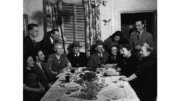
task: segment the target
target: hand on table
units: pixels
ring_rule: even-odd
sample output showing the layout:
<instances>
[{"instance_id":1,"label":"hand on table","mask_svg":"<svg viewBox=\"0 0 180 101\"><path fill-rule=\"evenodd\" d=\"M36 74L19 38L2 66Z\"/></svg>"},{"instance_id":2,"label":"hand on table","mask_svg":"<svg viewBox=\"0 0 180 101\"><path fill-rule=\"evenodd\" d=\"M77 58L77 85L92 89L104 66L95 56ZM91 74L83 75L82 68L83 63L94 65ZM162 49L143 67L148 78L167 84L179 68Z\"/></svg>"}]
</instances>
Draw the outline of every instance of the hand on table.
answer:
<instances>
[{"instance_id":1,"label":"hand on table","mask_svg":"<svg viewBox=\"0 0 180 101\"><path fill-rule=\"evenodd\" d=\"M37 92L41 93L45 91L45 89L39 82L39 86L40 86L37 90Z\"/></svg>"},{"instance_id":2,"label":"hand on table","mask_svg":"<svg viewBox=\"0 0 180 101\"><path fill-rule=\"evenodd\" d=\"M118 66L116 70L119 72L121 71L121 68L119 67Z\"/></svg>"},{"instance_id":3,"label":"hand on table","mask_svg":"<svg viewBox=\"0 0 180 101\"><path fill-rule=\"evenodd\" d=\"M128 77L124 76L120 76L119 80L128 81L129 80Z\"/></svg>"}]
</instances>

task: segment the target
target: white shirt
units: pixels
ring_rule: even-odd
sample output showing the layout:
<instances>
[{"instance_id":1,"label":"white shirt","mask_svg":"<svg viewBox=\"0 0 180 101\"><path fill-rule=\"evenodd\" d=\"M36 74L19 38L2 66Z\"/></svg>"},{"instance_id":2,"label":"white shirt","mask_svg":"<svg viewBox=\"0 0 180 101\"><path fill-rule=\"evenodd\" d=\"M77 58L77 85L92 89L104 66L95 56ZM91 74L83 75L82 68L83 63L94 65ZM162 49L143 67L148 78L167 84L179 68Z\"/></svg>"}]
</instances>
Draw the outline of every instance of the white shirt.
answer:
<instances>
[{"instance_id":1,"label":"white shirt","mask_svg":"<svg viewBox=\"0 0 180 101\"><path fill-rule=\"evenodd\" d=\"M76 58L76 56L79 57L80 53L79 52L77 54L73 54L75 55Z\"/></svg>"},{"instance_id":2,"label":"white shirt","mask_svg":"<svg viewBox=\"0 0 180 101\"><path fill-rule=\"evenodd\" d=\"M50 36L50 40L53 45L54 41Z\"/></svg>"},{"instance_id":3,"label":"white shirt","mask_svg":"<svg viewBox=\"0 0 180 101\"><path fill-rule=\"evenodd\" d=\"M36 63L38 62L35 63L40 67L40 69L44 72L43 68L42 67L40 62Z\"/></svg>"}]
</instances>

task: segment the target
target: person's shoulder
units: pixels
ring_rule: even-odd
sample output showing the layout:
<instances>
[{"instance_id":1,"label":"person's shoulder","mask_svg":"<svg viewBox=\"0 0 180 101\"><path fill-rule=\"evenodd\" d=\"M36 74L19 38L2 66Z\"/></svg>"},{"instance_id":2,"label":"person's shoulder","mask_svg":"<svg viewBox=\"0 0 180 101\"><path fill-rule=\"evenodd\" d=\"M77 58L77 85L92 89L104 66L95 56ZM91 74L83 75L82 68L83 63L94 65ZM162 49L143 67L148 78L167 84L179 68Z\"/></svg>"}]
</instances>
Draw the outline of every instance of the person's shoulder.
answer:
<instances>
[{"instance_id":1,"label":"person's shoulder","mask_svg":"<svg viewBox=\"0 0 180 101\"><path fill-rule=\"evenodd\" d=\"M96 51L95 53L91 54L90 57L91 58L93 58L97 56L97 55Z\"/></svg>"},{"instance_id":2,"label":"person's shoulder","mask_svg":"<svg viewBox=\"0 0 180 101\"><path fill-rule=\"evenodd\" d=\"M145 31L144 32L147 36L151 36L153 35L149 32Z\"/></svg>"},{"instance_id":3,"label":"person's shoulder","mask_svg":"<svg viewBox=\"0 0 180 101\"><path fill-rule=\"evenodd\" d=\"M71 57L75 54L72 53L69 53L65 56L70 57Z\"/></svg>"},{"instance_id":4,"label":"person's shoulder","mask_svg":"<svg viewBox=\"0 0 180 101\"><path fill-rule=\"evenodd\" d=\"M134 31L129 35L133 36L137 34L137 31Z\"/></svg>"},{"instance_id":5,"label":"person's shoulder","mask_svg":"<svg viewBox=\"0 0 180 101\"><path fill-rule=\"evenodd\" d=\"M104 51L103 54L108 55L110 54L106 51Z\"/></svg>"},{"instance_id":6,"label":"person's shoulder","mask_svg":"<svg viewBox=\"0 0 180 101\"><path fill-rule=\"evenodd\" d=\"M54 52L53 54L51 54L47 57L51 58L55 57L55 56Z\"/></svg>"},{"instance_id":7,"label":"person's shoulder","mask_svg":"<svg viewBox=\"0 0 180 101\"><path fill-rule=\"evenodd\" d=\"M62 57L67 57L67 55L65 54L61 54Z\"/></svg>"},{"instance_id":8,"label":"person's shoulder","mask_svg":"<svg viewBox=\"0 0 180 101\"><path fill-rule=\"evenodd\" d=\"M29 35L28 35L24 37L24 42L29 42L30 40L30 39Z\"/></svg>"},{"instance_id":9,"label":"person's shoulder","mask_svg":"<svg viewBox=\"0 0 180 101\"><path fill-rule=\"evenodd\" d=\"M108 38L104 40L105 43L111 41L112 41L111 36L108 37Z\"/></svg>"}]
</instances>

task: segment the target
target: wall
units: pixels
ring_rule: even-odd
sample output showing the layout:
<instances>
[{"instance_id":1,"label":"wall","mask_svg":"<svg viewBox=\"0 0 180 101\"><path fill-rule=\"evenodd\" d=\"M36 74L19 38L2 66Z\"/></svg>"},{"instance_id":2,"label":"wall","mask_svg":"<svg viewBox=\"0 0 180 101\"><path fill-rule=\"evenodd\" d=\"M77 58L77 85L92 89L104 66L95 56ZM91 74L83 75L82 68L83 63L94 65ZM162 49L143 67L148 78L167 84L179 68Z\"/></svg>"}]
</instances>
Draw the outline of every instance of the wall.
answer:
<instances>
[{"instance_id":1,"label":"wall","mask_svg":"<svg viewBox=\"0 0 180 101\"><path fill-rule=\"evenodd\" d=\"M112 34L112 30L113 28L112 24L113 12L113 8L112 10L113 6L113 2L107 2L106 6L103 6L101 3L100 8L100 14L101 26L102 40L106 39L108 36ZM106 22L108 23L105 23Z\"/></svg>"},{"instance_id":2,"label":"wall","mask_svg":"<svg viewBox=\"0 0 180 101\"><path fill-rule=\"evenodd\" d=\"M106 0L107 2L107 6L103 7L102 8L102 4L100 8L101 10L100 9L101 17L101 23L102 23L102 19L106 18L111 19L111 22L110 22L108 27L101 24L102 33L102 40L106 39L108 37L113 33L118 30L121 30L121 22L120 18L121 20L120 14L122 13L143 12L147 12L155 10L157 10L157 0Z\"/></svg>"},{"instance_id":3,"label":"wall","mask_svg":"<svg viewBox=\"0 0 180 101\"><path fill-rule=\"evenodd\" d=\"M43 0L24 0L23 3L23 14L27 14L28 16L28 23L35 23L39 25L39 36L34 40L38 41L41 41L44 35L43 24L43 12L42 14L43 10Z\"/></svg>"}]
</instances>

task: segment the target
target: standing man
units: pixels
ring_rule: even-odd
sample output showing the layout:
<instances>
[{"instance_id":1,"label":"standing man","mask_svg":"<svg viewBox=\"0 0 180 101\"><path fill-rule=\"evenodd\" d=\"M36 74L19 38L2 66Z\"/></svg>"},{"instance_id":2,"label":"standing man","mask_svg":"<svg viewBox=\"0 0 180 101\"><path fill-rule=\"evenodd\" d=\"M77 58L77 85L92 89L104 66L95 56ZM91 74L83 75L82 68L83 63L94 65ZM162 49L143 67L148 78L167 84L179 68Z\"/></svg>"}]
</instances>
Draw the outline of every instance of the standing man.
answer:
<instances>
[{"instance_id":1,"label":"standing man","mask_svg":"<svg viewBox=\"0 0 180 101\"><path fill-rule=\"evenodd\" d=\"M40 47L40 43L35 41L35 38L39 35L39 31L38 26L37 24L32 23L27 26L28 31L28 35L24 38L24 63L25 65L25 60L26 62L28 56L32 56L35 60L35 55L39 49Z\"/></svg>"},{"instance_id":2,"label":"standing man","mask_svg":"<svg viewBox=\"0 0 180 101\"><path fill-rule=\"evenodd\" d=\"M79 42L76 41L72 43L72 46L73 52L68 54L67 56L69 60L71 63L72 67L78 67L76 68L81 67L85 67L87 64L87 57L85 53L81 52L80 51L81 46L82 47Z\"/></svg>"},{"instance_id":3,"label":"standing man","mask_svg":"<svg viewBox=\"0 0 180 101\"><path fill-rule=\"evenodd\" d=\"M50 32L50 36L44 39L43 42L42 50L45 56L45 61L47 61L48 56L51 54L55 53L54 49L53 48L55 43L57 43L59 39L59 33L58 29L54 29Z\"/></svg>"},{"instance_id":4,"label":"standing man","mask_svg":"<svg viewBox=\"0 0 180 101\"><path fill-rule=\"evenodd\" d=\"M144 21L142 20L138 20L134 23L136 24L136 29L137 31L132 32L130 36L130 45L135 49L135 53L138 58L141 59L141 54L140 56L139 52L144 44L144 43L148 43L149 45L154 46L153 37L151 33L147 32L144 28L145 24L144 26Z\"/></svg>"}]
</instances>

